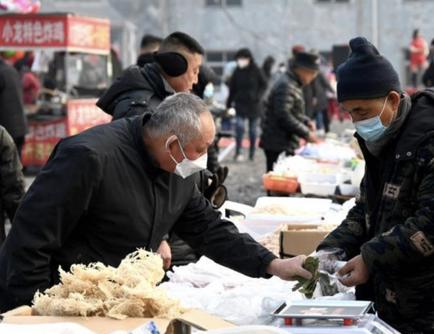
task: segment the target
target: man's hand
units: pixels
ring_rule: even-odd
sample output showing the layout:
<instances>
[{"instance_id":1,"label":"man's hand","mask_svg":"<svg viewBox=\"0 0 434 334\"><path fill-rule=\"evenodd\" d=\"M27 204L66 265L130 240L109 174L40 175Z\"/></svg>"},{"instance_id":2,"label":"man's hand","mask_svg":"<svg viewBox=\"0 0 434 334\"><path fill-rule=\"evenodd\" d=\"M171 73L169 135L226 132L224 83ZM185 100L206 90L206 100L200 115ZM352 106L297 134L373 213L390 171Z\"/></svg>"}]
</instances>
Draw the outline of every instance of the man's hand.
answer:
<instances>
[{"instance_id":1,"label":"man's hand","mask_svg":"<svg viewBox=\"0 0 434 334\"><path fill-rule=\"evenodd\" d=\"M366 283L369 278L369 272L367 267L361 255L358 255L347 262L347 264L338 271L338 275L341 276L340 281L343 285L348 286L354 286Z\"/></svg>"},{"instance_id":2,"label":"man's hand","mask_svg":"<svg viewBox=\"0 0 434 334\"><path fill-rule=\"evenodd\" d=\"M310 279L312 276L310 272L303 268L303 264L306 258L307 257L302 255L289 259L275 259L271 262L267 268L267 273L278 277L284 280L294 280L298 276L308 279Z\"/></svg>"},{"instance_id":3,"label":"man's hand","mask_svg":"<svg viewBox=\"0 0 434 334\"><path fill-rule=\"evenodd\" d=\"M309 130L313 132L316 132L317 128L316 127L316 123L313 121L309 121L307 125L308 125Z\"/></svg>"},{"instance_id":4,"label":"man's hand","mask_svg":"<svg viewBox=\"0 0 434 334\"><path fill-rule=\"evenodd\" d=\"M171 259L172 257L171 250L170 246L166 240L163 240L160 244L157 250L157 252L161 257L163 260L163 268L168 270L171 264Z\"/></svg>"},{"instance_id":5,"label":"man's hand","mask_svg":"<svg viewBox=\"0 0 434 334\"><path fill-rule=\"evenodd\" d=\"M317 137L315 132L311 131L310 131L308 136L307 141L311 143L317 143L319 142L318 137Z\"/></svg>"}]
</instances>

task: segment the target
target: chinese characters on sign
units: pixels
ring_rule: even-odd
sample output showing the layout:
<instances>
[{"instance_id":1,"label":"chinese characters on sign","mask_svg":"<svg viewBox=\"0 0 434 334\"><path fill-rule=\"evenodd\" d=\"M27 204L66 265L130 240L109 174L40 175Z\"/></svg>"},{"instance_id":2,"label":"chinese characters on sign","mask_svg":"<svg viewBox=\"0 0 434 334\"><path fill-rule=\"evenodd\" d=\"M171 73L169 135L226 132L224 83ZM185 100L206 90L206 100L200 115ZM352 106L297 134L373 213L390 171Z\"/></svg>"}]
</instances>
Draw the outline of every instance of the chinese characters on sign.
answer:
<instances>
[{"instance_id":1,"label":"chinese characters on sign","mask_svg":"<svg viewBox=\"0 0 434 334\"><path fill-rule=\"evenodd\" d=\"M32 19L24 20L6 20L1 30L1 40L6 44L12 44L18 46L23 45L63 45L66 40L64 22L60 20L30 20Z\"/></svg>"},{"instance_id":2,"label":"chinese characters on sign","mask_svg":"<svg viewBox=\"0 0 434 334\"><path fill-rule=\"evenodd\" d=\"M56 15L17 15L4 15L0 16L0 48L46 48L60 48L74 52L87 52L108 53L110 48L110 25L108 20L93 18L75 16L70 14Z\"/></svg>"}]
</instances>

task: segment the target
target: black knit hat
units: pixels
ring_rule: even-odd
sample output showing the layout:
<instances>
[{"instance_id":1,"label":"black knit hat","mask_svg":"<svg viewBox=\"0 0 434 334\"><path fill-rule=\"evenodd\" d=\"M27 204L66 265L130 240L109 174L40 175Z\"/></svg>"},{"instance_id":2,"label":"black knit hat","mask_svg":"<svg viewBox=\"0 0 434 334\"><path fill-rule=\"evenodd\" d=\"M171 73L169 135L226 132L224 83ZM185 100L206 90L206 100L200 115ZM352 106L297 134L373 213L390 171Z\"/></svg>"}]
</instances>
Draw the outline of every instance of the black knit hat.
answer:
<instances>
[{"instance_id":1,"label":"black knit hat","mask_svg":"<svg viewBox=\"0 0 434 334\"><path fill-rule=\"evenodd\" d=\"M348 59L337 68L337 94L338 102L355 99L368 99L384 97L391 91L401 92L401 88L398 75L394 68L388 60L379 54L378 50L365 37L356 37L350 41L350 54Z\"/></svg>"}]
</instances>

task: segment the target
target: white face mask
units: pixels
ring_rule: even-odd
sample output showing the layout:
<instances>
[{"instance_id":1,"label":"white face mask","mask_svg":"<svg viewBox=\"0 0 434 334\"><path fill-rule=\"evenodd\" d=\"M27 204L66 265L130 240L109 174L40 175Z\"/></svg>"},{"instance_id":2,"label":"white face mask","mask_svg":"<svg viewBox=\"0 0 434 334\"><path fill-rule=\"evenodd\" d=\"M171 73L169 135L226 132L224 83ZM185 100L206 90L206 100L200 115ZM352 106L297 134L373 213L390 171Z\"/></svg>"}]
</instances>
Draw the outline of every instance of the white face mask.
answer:
<instances>
[{"instance_id":1,"label":"white face mask","mask_svg":"<svg viewBox=\"0 0 434 334\"><path fill-rule=\"evenodd\" d=\"M247 58L239 58L237 61L238 66L239 68L243 68L247 67L250 63L250 60Z\"/></svg>"},{"instance_id":2,"label":"white face mask","mask_svg":"<svg viewBox=\"0 0 434 334\"><path fill-rule=\"evenodd\" d=\"M206 169L208 157L206 153L201 156L195 160L191 160L187 158L181 145L178 139L177 140L180 148L184 158L181 162L177 162L171 153L169 153L172 160L176 163L176 167L174 173L179 176L185 179L186 178L202 170ZM166 148L168 148L168 142L166 142Z\"/></svg>"}]
</instances>

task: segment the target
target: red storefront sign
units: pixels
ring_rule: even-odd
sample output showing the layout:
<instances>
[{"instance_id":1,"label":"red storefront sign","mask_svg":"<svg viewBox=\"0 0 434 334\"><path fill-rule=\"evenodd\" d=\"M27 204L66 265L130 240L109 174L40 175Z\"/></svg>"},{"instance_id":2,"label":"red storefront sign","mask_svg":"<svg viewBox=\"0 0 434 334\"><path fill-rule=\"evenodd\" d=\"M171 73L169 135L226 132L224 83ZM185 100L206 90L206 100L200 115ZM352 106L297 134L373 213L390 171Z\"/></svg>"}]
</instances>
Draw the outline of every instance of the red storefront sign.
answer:
<instances>
[{"instance_id":1,"label":"red storefront sign","mask_svg":"<svg viewBox=\"0 0 434 334\"><path fill-rule=\"evenodd\" d=\"M67 116L48 121L34 120L29 120L29 132L26 137L25 143L22 154L22 162L24 166L41 166L45 164L56 144L63 138L68 136L77 134L85 130L94 126L110 122L111 116L105 113L95 105L96 99L84 99L80 100L71 100L67 102Z\"/></svg>"},{"instance_id":2,"label":"red storefront sign","mask_svg":"<svg viewBox=\"0 0 434 334\"><path fill-rule=\"evenodd\" d=\"M46 162L54 147L60 139L67 136L67 125L64 117L63 118L50 121L29 121L28 127L30 132L26 136L21 158L24 166L42 166Z\"/></svg>"},{"instance_id":3,"label":"red storefront sign","mask_svg":"<svg viewBox=\"0 0 434 334\"><path fill-rule=\"evenodd\" d=\"M79 52L108 53L110 48L110 26L108 20L93 18L75 16L71 14L58 14L54 15L44 14L9 14L5 15L0 15L0 49L24 49L47 48L61 49L67 51Z\"/></svg>"},{"instance_id":4,"label":"red storefront sign","mask_svg":"<svg viewBox=\"0 0 434 334\"><path fill-rule=\"evenodd\" d=\"M96 99L83 99L79 100L69 100L67 103L67 113L68 135L74 135L94 126L110 122L111 120L111 116L107 114L100 109L96 106Z\"/></svg>"}]
</instances>

